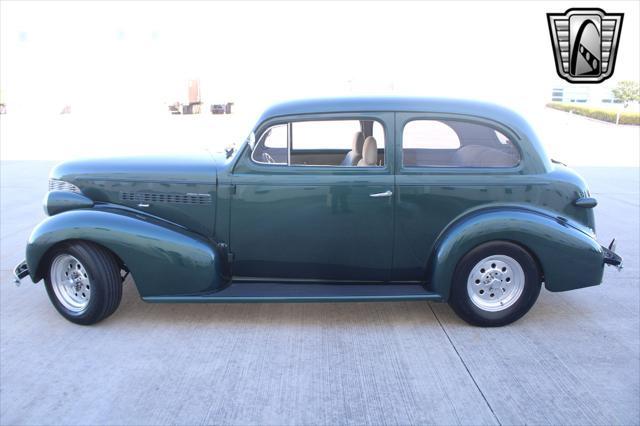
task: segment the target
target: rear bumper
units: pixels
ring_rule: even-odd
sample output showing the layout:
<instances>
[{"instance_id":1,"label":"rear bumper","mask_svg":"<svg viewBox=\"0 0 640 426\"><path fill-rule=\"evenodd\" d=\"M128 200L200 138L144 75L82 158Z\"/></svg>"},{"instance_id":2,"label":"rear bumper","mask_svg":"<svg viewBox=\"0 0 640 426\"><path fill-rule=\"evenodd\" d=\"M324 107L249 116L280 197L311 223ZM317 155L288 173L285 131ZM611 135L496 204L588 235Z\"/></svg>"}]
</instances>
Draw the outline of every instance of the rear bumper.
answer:
<instances>
[{"instance_id":1,"label":"rear bumper","mask_svg":"<svg viewBox=\"0 0 640 426\"><path fill-rule=\"evenodd\" d=\"M26 261L23 261L17 265L14 269L14 280L13 278L14 283L18 286L20 285L21 280L29 275L29 269L27 265Z\"/></svg>"},{"instance_id":2,"label":"rear bumper","mask_svg":"<svg viewBox=\"0 0 640 426\"><path fill-rule=\"evenodd\" d=\"M603 257L604 264L616 267L619 271L623 269L623 259L621 256L614 252L615 248L615 238L608 247L602 246L603 253L604 259Z\"/></svg>"}]
</instances>

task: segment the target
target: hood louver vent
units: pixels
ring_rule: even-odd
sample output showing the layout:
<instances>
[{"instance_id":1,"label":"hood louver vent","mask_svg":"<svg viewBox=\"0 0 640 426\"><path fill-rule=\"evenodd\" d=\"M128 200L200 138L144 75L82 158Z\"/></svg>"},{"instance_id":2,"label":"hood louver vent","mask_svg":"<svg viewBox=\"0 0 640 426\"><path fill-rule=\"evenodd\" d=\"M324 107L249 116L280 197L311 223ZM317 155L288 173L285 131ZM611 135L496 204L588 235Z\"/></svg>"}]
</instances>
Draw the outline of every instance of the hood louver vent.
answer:
<instances>
[{"instance_id":1,"label":"hood louver vent","mask_svg":"<svg viewBox=\"0 0 640 426\"><path fill-rule=\"evenodd\" d=\"M54 179L49 179L49 183L48 187L49 191L69 191L77 193L81 193L80 189L75 185L65 181Z\"/></svg>"},{"instance_id":2,"label":"hood louver vent","mask_svg":"<svg viewBox=\"0 0 640 426\"><path fill-rule=\"evenodd\" d=\"M208 194L174 194L152 193L143 193L121 192L120 197L121 201L126 201L140 203L162 203L185 204L189 204L204 205L211 204L211 196Z\"/></svg>"}]
</instances>

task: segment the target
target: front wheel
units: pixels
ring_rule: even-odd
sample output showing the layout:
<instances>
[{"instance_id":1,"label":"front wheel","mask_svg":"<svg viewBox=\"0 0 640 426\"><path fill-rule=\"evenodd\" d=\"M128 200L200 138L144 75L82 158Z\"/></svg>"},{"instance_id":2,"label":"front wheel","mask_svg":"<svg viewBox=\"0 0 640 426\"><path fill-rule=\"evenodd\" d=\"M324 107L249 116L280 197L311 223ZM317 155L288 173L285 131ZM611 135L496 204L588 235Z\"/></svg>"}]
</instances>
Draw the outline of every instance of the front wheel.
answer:
<instances>
[{"instance_id":1,"label":"front wheel","mask_svg":"<svg viewBox=\"0 0 640 426\"><path fill-rule=\"evenodd\" d=\"M48 269L45 278L45 284L48 295L52 303L58 312L68 320L77 324L88 325L96 323L112 314L119 305L122 295L122 282L119 265L113 255L102 247L86 242L70 242L55 248L49 256Z\"/></svg>"},{"instance_id":2,"label":"front wheel","mask_svg":"<svg viewBox=\"0 0 640 426\"><path fill-rule=\"evenodd\" d=\"M460 317L471 324L481 326L500 326L512 323L527 313L536 301L541 288L540 272L534 259L525 249L513 243L505 241L493 241L474 248L463 257L458 264L454 273L449 304Z\"/></svg>"}]
</instances>

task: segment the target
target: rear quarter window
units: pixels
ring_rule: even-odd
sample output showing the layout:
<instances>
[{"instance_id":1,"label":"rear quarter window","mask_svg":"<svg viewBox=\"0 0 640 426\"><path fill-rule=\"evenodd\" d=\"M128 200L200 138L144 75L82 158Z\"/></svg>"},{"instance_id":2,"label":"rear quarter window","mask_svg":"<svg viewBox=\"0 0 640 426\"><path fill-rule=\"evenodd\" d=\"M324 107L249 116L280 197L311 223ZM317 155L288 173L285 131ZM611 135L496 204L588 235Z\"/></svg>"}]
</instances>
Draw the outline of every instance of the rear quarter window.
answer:
<instances>
[{"instance_id":1,"label":"rear quarter window","mask_svg":"<svg viewBox=\"0 0 640 426\"><path fill-rule=\"evenodd\" d=\"M490 126L465 121L447 120L420 119L408 122L404 125L402 142L403 152L403 165L409 167L453 167L472 168L491 167L506 168L513 167L519 164L521 158L518 150L508 136Z\"/></svg>"}]
</instances>

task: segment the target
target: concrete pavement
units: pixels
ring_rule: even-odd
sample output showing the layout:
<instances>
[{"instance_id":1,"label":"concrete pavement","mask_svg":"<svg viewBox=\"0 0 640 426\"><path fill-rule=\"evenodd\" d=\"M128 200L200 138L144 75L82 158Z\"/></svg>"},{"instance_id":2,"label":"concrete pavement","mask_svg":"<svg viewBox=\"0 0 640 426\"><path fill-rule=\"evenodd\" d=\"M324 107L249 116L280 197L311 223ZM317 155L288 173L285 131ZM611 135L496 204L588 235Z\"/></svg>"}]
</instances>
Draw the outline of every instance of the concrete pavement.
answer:
<instances>
[{"instance_id":1,"label":"concrete pavement","mask_svg":"<svg viewBox=\"0 0 640 426\"><path fill-rule=\"evenodd\" d=\"M640 416L640 371L639 172L638 168L580 169L600 203L596 211L599 239L603 244L616 237L627 267L620 273L608 267L603 285L565 293L542 292L532 311L516 324L496 329L474 328L460 321L446 304L411 302L401 303L182 305L142 303L133 284L127 279L121 307L111 318L93 327L76 326L60 317L50 304L43 286L26 282L18 289L10 283L11 268L24 257L24 244L33 226L44 217L40 201L46 189L49 162L2 162L1 166L0 387L0 424L429 424L638 424Z\"/></svg>"}]
</instances>

